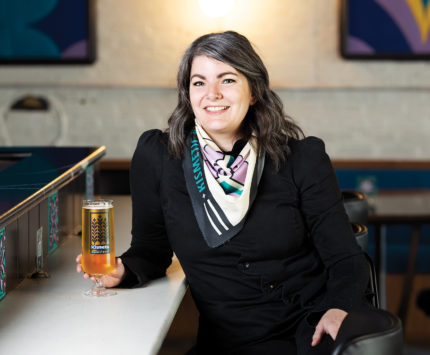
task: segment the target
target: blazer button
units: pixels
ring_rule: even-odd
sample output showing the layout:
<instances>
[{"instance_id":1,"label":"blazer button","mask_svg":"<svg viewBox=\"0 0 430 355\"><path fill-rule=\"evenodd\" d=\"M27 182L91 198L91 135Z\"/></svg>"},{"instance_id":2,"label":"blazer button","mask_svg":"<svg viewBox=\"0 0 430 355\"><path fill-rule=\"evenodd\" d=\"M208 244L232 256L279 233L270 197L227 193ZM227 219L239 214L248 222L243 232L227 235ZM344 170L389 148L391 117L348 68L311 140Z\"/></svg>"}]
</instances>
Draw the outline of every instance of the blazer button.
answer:
<instances>
[{"instance_id":1,"label":"blazer button","mask_svg":"<svg viewBox=\"0 0 430 355\"><path fill-rule=\"evenodd\" d=\"M250 263L240 263L239 266L241 268L244 270L248 270L251 265Z\"/></svg>"}]
</instances>

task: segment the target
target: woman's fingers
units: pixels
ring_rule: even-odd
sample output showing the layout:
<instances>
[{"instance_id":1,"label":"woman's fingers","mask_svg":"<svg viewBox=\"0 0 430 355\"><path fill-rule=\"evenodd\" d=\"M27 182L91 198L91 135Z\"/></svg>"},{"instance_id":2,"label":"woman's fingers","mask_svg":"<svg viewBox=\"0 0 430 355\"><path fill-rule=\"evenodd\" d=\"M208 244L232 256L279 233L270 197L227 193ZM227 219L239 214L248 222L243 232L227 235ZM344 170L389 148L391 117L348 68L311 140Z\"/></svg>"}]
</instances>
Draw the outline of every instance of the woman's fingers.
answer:
<instances>
[{"instance_id":1,"label":"woman's fingers","mask_svg":"<svg viewBox=\"0 0 430 355\"><path fill-rule=\"evenodd\" d=\"M330 335L333 340L335 340L337 336L340 327L343 321L347 314L348 313L340 309L330 309L323 315L317 325L313 336L311 345L314 346L318 344L321 340L322 336L326 333Z\"/></svg>"},{"instance_id":2,"label":"woman's fingers","mask_svg":"<svg viewBox=\"0 0 430 355\"><path fill-rule=\"evenodd\" d=\"M116 276L121 279L123 276L125 272L125 269L123 264L121 258L116 258L116 266L115 271L114 271Z\"/></svg>"},{"instance_id":3,"label":"woman's fingers","mask_svg":"<svg viewBox=\"0 0 430 355\"><path fill-rule=\"evenodd\" d=\"M77 255L76 259L76 263L81 263L82 254L78 254L80 255Z\"/></svg>"},{"instance_id":4,"label":"woman's fingers","mask_svg":"<svg viewBox=\"0 0 430 355\"><path fill-rule=\"evenodd\" d=\"M84 271L81 264L82 256L82 254L79 254L76 258L76 262L77 264L76 269L77 273L80 273ZM95 279L88 274L84 272L83 277L85 280L89 279L91 278L95 283Z\"/></svg>"},{"instance_id":5,"label":"woman's fingers","mask_svg":"<svg viewBox=\"0 0 430 355\"><path fill-rule=\"evenodd\" d=\"M76 264L77 262L76 270L79 274L80 273L83 271L81 264L82 254L79 254L76 258Z\"/></svg>"},{"instance_id":6,"label":"woman's fingers","mask_svg":"<svg viewBox=\"0 0 430 355\"><path fill-rule=\"evenodd\" d=\"M322 337L324 333L324 327L322 323L322 320L320 320L320 321L317 325L314 333L312 338L312 342L311 344L312 346L316 346L320 342Z\"/></svg>"},{"instance_id":7,"label":"woman's fingers","mask_svg":"<svg viewBox=\"0 0 430 355\"><path fill-rule=\"evenodd\" d=\"M121 259L120 258L116 258L116 266L113 272L108 275L104 275L102 279L103 285L106 287L114 287L120 284L123 279L125 273L125 269Z\"/></svg>"},{"instance_id":8,"label":"woman's fingers","mask_svg":"<svg viewBox=\"0 0 430 355\"><path fill-rule=\"evenodd\" d=\"M109 274L102 277L102 284L106 287L114 287L121 283L125 273L125 269L123 264L121 258L116 258L116 266L113 272ZM83 277L85 280L91 279L91 281L96 282L95 277L89 274L85 273L82 267L81 262L82 258L82 254L79 254L76 258L76 264L77 262L76 271L79 273L84 272Z\"/></svg>"}]
</instances>

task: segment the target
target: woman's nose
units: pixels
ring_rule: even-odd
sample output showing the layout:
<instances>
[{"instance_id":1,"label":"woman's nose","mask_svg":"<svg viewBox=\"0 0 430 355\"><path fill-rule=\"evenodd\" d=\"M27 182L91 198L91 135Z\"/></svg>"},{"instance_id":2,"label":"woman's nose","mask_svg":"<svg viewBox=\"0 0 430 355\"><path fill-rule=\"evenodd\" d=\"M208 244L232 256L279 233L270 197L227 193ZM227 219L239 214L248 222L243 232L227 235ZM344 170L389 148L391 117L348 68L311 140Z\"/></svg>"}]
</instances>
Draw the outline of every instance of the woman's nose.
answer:
<instances>
[{"instance_id":1,"label":"woman's nose","mask_svg":"<svg viewBox=\"0 0 430 355\"><path fill-rule=\"evenodd\" d=\"M212 85L208 85L208 90L207 95L208 99L213 100L218 100L222 98L222 94L218 85L214 84L210 84Z\"/></svg>"}]
</instances>

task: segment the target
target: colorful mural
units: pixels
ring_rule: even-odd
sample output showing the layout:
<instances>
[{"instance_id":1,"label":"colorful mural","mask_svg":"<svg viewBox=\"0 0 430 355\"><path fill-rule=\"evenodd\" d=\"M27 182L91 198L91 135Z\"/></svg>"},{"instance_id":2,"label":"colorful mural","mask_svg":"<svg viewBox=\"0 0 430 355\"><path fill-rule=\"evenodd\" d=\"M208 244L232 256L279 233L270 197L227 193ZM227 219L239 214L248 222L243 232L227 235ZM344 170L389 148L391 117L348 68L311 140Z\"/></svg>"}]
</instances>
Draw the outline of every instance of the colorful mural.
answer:
<instances>
[{"instance_id":1,"label":"colorful mural","mask_svg":"<svg viewBox=\"0 0 430 355\"><path fill-rule=\"evenodd\" d=\"M67 60L71 61L88 59L90 53L89 0L39 0L35 1L21 0L0 0L0 36L2 45L0 47L0 60L8 60L43 59L61 61Z\"/></svg>"},{"instance_id":2,"label":"colorful mural","mask_svg":"<svg viewBox=\"0 0 430 355\"><path fill-rule=\"evenodd\" d=\"M387 57L410 58L426 56L430 56L430 0L345 0L344 36L342 52L346 55L369 57Z\"/></svg>"}]
</instances>

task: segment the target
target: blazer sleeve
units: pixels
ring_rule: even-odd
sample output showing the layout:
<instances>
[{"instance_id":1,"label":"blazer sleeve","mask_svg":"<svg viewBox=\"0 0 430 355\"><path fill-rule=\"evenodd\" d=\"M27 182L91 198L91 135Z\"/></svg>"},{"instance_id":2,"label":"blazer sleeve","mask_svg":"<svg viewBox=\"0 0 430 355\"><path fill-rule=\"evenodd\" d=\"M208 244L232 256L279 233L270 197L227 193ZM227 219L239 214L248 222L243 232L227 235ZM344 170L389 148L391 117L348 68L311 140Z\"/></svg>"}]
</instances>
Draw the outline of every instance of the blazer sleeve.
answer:
<instances>
[{"instance_id":1,"label":"blazer sleeve","mask_svg":"<svg viewBox=\"0 0 430 355\"><path fill-rule=\"evenodd\" d=\"M368 284L369 276L366 258L357 243L344 208L341 194L335 173L330 160L326 153L323 141L315 137L309 137L296 143L293 156L294 171L293 175L300 192L301 210L304 216L310 237L327 271L326 295L319 307L321 309L339 308L348 311L363 304L365 292Z\"/></svg>"},{"instance_id":2,"label":"blazer sleeve","mask_svg":"<svg viewBox=\"0 0 430 355\"><path fill-rule=\"evenodd\" d=\"M162 174L163 161L166 150L166 145L163 141L163 133L159 130L150 130L141 135L132 159L130 170L130 185L132 201L132 238L130 247L121 257L126 270L126 276L119 287L138 287L152 279L164 276L167 268L171 263L173 254L166 233L160 198L160 185Z\"/></svg>"}]
</instances>

